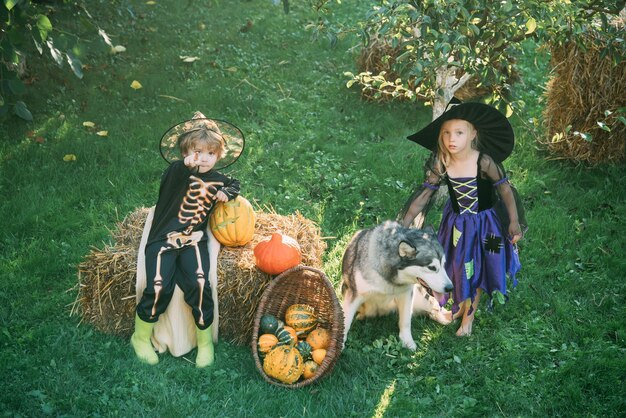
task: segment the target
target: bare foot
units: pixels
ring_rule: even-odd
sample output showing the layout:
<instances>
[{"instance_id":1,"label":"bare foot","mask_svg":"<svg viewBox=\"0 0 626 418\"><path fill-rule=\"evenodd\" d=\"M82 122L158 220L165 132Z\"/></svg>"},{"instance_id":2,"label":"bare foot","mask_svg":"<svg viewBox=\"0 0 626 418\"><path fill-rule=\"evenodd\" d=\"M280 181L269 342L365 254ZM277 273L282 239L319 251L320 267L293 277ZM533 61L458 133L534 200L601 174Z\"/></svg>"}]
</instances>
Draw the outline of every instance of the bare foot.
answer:
<instances>
[{"instance_id":1,"label":"bare foot","mask_svg":"<svg viewBox=\"0 0 626 418\"><path fill-rule=\"evenodd\" d=\"M458 330L457 329L456 335L460 337L467 336L467 337L471 336L472 330L473 320L468 322L470 323L462 323Z\"/></svg>"}]
</instances>

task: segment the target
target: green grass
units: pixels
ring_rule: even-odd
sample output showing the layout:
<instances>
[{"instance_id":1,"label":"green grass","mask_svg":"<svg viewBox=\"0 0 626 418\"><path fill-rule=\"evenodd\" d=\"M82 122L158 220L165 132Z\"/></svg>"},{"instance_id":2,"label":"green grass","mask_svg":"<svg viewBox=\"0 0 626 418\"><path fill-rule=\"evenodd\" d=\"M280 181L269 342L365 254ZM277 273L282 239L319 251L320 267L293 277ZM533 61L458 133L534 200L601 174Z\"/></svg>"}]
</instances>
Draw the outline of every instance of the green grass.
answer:
<instances>
[{"instance_id":1,"label":"green grass","mask_svg":"<svg viewBox=\"0 0 626 418\"><path fill-rule=\"evenodd\" d=\"M421 181L424 152L403 137L430 120L430 109L410 103L377 104L360 101L358 91L345 89L344 71L355 71L354 39L346 37L334 48L312 41L303 26L316 18L306 6L293 2L289 16L267 1L216 2L91 2L90 10L117 45L125 45L127 52L110 56L91 33L84 34L91 51L81 58L90 65L81 81L35 56L29 63L37 78L25 99L36 118L32 124L12 119L0 126L0 216L4 220L0 240L0 370L3 382L0 397L1 416L341 416L619 416L626 408L625 242L625 166L589 168L551 159L537 147L536 136L543 133L539 121L547 69L530 52L519 62L523 84L517 87L528 105L526 113L512 120L519 141L507 165L525 201L531 230L520 246L523 268L509 302L490 315L482 305L472 338L456 339L454 326L444 327L419 317L412 322L418 349L414 354L399 347L395 315L354 323L346 348L331 375L318 383L295 391L269 386L258 374L248 348L219 342L215 368L197 371L189 361L164 355L156 368L139 364L126 340L101 333L68 314L75 298L76 268L91 247L110 241L109 228L137 207L155 204L160 174L165 166L156 149L161 134L196 111L237 124L247 135L246 155L229 172L242 181L244 195L262 206L270 205L280 214L299 212L319 223L324 236L330 237L323 270L337 284L343 250L354 231L394 217L416 182ZM344 0L338 10L342 19L361 19L368 3ZM109 135L102 138L81 124L90 120ZM200 56L194 64L182 63L180 55ZM40 145L30 137L31 130L46 141ZM239 31L249 18L254 24L248 32ZM55 15L70 22L69 13L61 9ZM76 162L63 162L65 154L76 154ZM130 89L132 80L141 81L143 89Z\"/></svg>"}]
</instances>

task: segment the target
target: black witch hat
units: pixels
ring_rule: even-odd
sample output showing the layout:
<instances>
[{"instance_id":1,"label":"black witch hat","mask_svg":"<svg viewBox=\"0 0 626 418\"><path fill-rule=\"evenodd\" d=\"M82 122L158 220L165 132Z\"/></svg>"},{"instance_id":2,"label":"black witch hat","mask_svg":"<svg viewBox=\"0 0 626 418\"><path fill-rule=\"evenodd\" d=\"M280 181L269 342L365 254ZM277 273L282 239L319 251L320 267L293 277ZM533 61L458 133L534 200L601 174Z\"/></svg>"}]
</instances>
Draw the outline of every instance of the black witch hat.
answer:
<instances>
[{"instance_id":1,"label":"black witch hat","mask_svg":"<svg viewBox=\"0 0 626 418\"><path fill-rule=\"evenodd\" d=\"M217 119L207 118L201 112L196 112L192 119L177 124L168 129L163 135L160 141L160 152L162 157L169 163L182 159L179 147L179 139L181 135L191 130L203 127L217 133L223 138L226 151L222 157L216 164L214 168L218 170L232 165L242 154L245 146L245 138L243 132L237 127L231 123L223 120Z\"/></svg>"},{"instance_id":2,"label":"black witch hat","mask_svg":"<svg viewBox=\"0 0 626 418\"><path fill-rule=\"evenodd\" d=\"M461 119L469 122L477 129L479 139L478 143L480 151L484 152L493 158L496 162L501 163L511 154L514 146L514 132L506 116L493 107L485 104L473 102L462 103L459 99L453 97L443 114L419 131L406 138L434 152L438 151L438 139L441 127L445 121L456 119Z\"/></svg>"}]
</instances>

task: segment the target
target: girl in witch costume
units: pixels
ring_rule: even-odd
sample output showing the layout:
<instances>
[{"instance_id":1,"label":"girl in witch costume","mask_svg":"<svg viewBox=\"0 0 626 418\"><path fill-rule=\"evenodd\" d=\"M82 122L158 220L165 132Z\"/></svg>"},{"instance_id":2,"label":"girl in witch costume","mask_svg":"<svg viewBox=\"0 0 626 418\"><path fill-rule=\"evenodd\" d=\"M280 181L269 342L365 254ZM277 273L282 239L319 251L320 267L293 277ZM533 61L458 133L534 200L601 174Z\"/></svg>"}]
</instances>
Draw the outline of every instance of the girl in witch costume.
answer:
<instances>
[{"instance_id":1,"label":"girl in witch costume","mask_svg":"<svg viewBox=\"0 0 626 418\"><path fill-rule=\"evenodd\" d=\"M413 193L400 215L403 226L409 227L417 216L420 227L438 189L443 186L448 188L450 198L444 208L438 235L446 257L446 270L454 285L452 313L454 318L463 317L457 333L458 337L471 335L474 316L482 291L491 296L490 307L494 297L504 300L506 296L506 279L507 273L516 285L515 276L521 267L516 244L522 237L526 224L523 211L515 190L509 182L501 163L510 155L514 144L514 133L506 117L493 107L479 103L462 103L455 97L448 105L445 112L426 127L407 138L435 152L427 164L426 181Z\"/></svg>"},{"instance_id":2,"label":"girl in witch costume","mask_svg":"<svg viewBox=\"0 0 626 418\"><path fill-rule=\"evenodd\" d=\"M240 190L239 181L223 174L215 169L226 153L225 136L217 125L227 126L226 122L207 119L198 112L192 120L178 125L168 131L161 141L161 152L166 161L172 162L162 175L159 195L145 249L146 286L137 306L135 320L135 330L131 338L131 343L137 356L141 361L152 365L158 363L158 357L151 343L153 328L159 317L166 309L177 285L182 289L186 303L190 306L196 327L197 350L196 367L210 366L214 361L212 330L214 311L212 291L208 278L210 265L207 244L207 229L208 217L216 202L225 202L236 198ZM180 152L182 159L174 153L173 143ZM237 151L237 159L242 150L242 145Z\"/></svg>"}]
</instances>

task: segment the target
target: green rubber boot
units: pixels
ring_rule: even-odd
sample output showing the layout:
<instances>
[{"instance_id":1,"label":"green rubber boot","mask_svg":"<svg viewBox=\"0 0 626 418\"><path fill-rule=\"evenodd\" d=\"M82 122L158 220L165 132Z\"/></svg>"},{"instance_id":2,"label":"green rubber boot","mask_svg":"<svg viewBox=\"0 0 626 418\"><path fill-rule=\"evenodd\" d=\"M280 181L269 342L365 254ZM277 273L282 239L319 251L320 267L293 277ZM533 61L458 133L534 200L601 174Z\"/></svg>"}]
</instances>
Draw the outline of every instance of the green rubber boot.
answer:
<instances>
[{"instance_id":1,"label":"green rubber boot","mask_svg":"<svg viewBox=\"0 0 626 418\"><path fill-rule=\"evenodd\" d=\"M155 352L151 342L151 337L154 326L154 323L149 323L141 320L136 313L135 320L135 330L131 338L131 344L139 360L150 365L156 365L159 361L158 356Z\"/></svg>"},{"instance_id":2,"label":"green rubber boot","mask_svg":"<svg viewBox=\"0 0 626 418\"><path fill-rule=\"evenodd\" d=\"M209 326L207 329L203 330L196 328L197 343L197 347L196 368L203 368L212 365L214 361L214 348L212 338L212 326Z\"/></svg>"}]
</instances>

